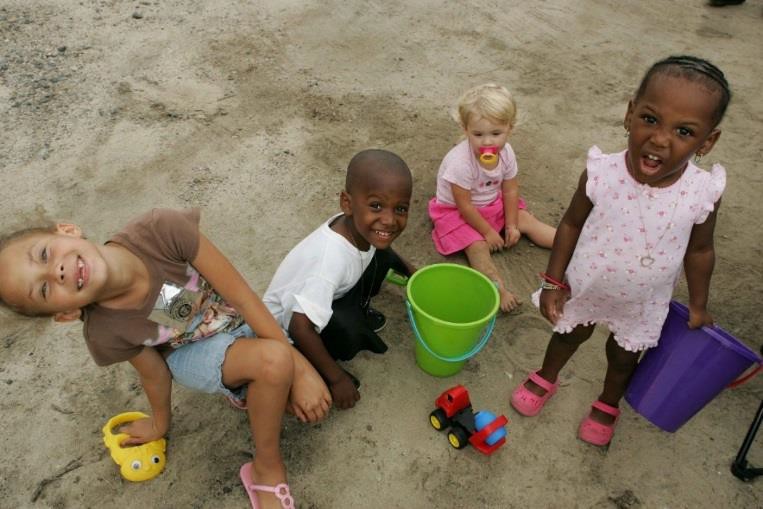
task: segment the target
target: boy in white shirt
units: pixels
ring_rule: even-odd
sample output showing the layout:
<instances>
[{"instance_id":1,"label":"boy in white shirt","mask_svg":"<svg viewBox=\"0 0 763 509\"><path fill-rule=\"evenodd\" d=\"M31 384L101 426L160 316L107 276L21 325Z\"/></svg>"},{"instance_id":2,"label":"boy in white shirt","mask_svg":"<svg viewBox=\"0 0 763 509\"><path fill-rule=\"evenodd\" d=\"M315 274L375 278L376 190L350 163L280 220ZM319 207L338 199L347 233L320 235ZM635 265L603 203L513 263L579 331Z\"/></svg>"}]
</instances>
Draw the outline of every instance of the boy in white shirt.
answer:
<instances>
[{"instance_id":1,"label":"boy in white shirt","mask_svg":"<svg viewBox=\"0 0 763 509\"><path fill-rule=\"evenodd\" d=\"M341 409L353 407L359 396L357 379L338 365L336 360L351 360L361 349L383 354L388 348L376 333L384 326L386 319L381 313L370 307L370 299L377 294L389 268L405 275L411 275L415 269L389 247L406 227L412 188L412 178L409 168L400 157L388 151L373 149L363 151L354 156L348 166L344 191L340 195L341 213L332 217L294 247L279 266L262 300L297 347L312 363L327 382L335 405Z\"/></svg>"}]
</instances>

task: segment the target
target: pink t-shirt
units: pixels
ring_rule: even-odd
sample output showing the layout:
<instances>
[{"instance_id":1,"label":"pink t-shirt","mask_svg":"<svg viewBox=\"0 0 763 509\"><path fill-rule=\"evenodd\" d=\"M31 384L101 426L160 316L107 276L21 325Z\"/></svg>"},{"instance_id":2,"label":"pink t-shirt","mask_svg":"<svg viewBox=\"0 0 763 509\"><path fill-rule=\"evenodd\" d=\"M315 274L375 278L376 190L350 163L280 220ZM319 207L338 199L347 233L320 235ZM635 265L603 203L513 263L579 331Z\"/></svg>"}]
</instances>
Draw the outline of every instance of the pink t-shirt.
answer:
<instances>
[{"instance_id":1,"label":"pink t-shirt","mask_svg":"<svg viewBox=\"0 0 763 509\"><path fill-rule=\"evenodd\" d=\"M472 204L479 207L487 205L493 202L501 191L502 182L516 177L518 170L514 151L508 143L502 148L499 154L499 162L495 169L489 171L482 168L471 150L468 140L463 140L446 154L440 166L437 177L437 188L436 195L437 201L443 204L456 205L452 192L451 183L471 191Z\"/></svg>"}]
</instances>

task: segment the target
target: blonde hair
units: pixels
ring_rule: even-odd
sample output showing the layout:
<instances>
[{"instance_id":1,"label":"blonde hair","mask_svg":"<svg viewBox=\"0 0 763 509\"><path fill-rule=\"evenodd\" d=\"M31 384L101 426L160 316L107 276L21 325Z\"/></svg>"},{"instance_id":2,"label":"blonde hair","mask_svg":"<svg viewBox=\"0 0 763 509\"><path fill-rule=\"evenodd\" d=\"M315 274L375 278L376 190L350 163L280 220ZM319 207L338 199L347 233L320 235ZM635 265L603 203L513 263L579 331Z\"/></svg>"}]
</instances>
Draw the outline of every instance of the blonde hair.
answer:
<instances>
[{"instance_id":1,"label":"blonde hair","mask_svg":"<svg viewBox=\"0 0 763 509\"><path fill-rule=\"evenodd\" d=\"M514 128L517 118L517 105L510 91L504 87L491 83L476 86L466 91L459 99L456 107L452 114L453 119L465 130L470 119L475 115L500 122Z\"/></svg>"}]
</instances>

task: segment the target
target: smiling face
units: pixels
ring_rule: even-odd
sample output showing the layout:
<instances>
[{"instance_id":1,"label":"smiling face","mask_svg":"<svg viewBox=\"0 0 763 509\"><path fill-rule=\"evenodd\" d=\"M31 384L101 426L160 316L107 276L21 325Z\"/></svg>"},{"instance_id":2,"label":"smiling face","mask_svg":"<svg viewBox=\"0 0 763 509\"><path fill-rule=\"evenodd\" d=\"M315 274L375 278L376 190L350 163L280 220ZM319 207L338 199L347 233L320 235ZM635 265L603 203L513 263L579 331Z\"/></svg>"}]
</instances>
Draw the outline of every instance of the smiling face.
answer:
<instances>
[{"instance_id":1,"label":"smiling face","mask_svg":"<svg viewBox=\"0 0 763 509\"><path fill-rule=\"evenodd\" d=\"M351 194L346 191L342 191L340 199L341 208L345 215L345 224L352 241L358 249L365 251L372 245L378 249L387 249L406 227L412 190L410 176L399 172L383 172L378 174L368 176L367 181L357 184Z\"/></svg>"},{"instance_id":2,"label":"smiling face","mask_svg":"<svg viewBox=\"0 0 763 509\"><path fill-rule=\"evenodd\" d=\"M629 172L638 182L655 187L667 187L680 177L689 160L694 154L705 155L711 150L720 135L720 130L715 127L715 116L720 94L699 83L685 78L661 74L653 75L641 96L629 102L625 120L625 128L629 131L627 163Z\"/></svg>"},{"instance_id":3,"label":"smiling face","mask_svg":"<svg viewBox=\"0 0 763 509\"><path fill-rule=\"evenodd\" d=\"M503 123L496 120L485 117L475 115L470 117L469 121L465 128L465 133L473 154L478 160L480 155L480 147L496 147L499 152L507 142L512 127L507 123Z\"/></svg>"},{"instance_id":4,"label":"smiling face","mask_svg":"<svg viewBox=\"0 0 763 509\"><path fill-rule=\"evenodd\" d=\"M37 233L23 236L10 242L0 252L0 296L9 306L26 314L43 315L53 315L81 309L87 305L97 301L98 293L105 283L107 274L106 263L98 247L91 242L82 238L80 230L75 225L58 225L56 233Z\"/></svg>"}]
</instances>

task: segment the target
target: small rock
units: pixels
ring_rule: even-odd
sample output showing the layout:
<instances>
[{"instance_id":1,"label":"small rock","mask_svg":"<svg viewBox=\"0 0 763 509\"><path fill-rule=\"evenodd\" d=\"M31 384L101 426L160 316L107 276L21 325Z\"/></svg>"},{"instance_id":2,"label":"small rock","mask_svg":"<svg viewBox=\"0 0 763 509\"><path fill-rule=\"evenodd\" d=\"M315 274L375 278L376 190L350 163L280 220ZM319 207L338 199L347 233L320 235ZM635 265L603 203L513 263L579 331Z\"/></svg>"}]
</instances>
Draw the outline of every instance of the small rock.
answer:
<instances>
[{"instance_id":1,"label":"small rock","mask_svg":"<svg viewBox=\"0 0 763 509\"><path fill-rule=\"evenodd\" d=\"M62 53L66 52L67 48L67 46L61 46L57 48L57 51L60 53Z\"/></svg>"},{"instance_id":2,"label":"small rock","mask_svg":"<svg viewBox=\"0 0 763 509\"><path fill-rule=\"evenodd\" d=\"M625 490L622 494L616 497L609 497L611 501L615 504L618 509L629 509L637 507L641 505L641 502L635 495L632 490Z\"/></svg>"},{"instance_id":3,"label":"small rock","mask_svg":"<svg viewBox=\"0 0 763 509\"><path fill-rule=\"evenodd\" d=\"M143 18L143 14L139 11L135 11L132 15L132 18L137 19L141 19Z\"/></svg>"}]
</instances>

